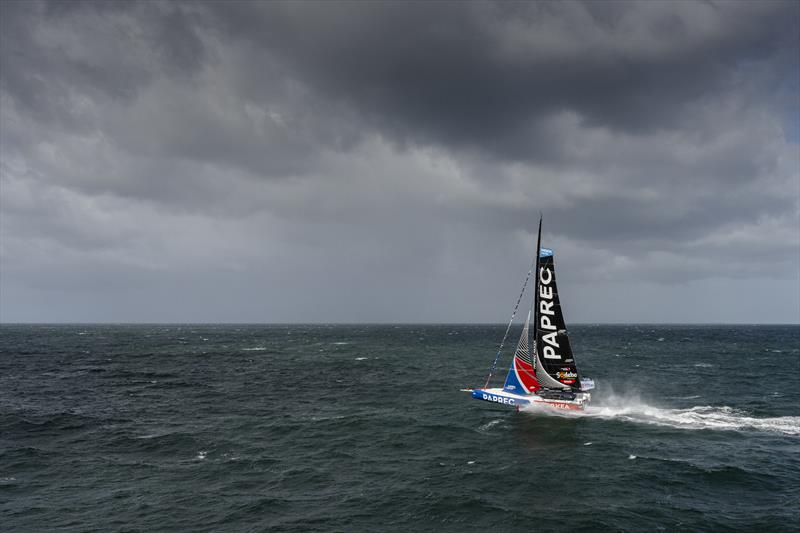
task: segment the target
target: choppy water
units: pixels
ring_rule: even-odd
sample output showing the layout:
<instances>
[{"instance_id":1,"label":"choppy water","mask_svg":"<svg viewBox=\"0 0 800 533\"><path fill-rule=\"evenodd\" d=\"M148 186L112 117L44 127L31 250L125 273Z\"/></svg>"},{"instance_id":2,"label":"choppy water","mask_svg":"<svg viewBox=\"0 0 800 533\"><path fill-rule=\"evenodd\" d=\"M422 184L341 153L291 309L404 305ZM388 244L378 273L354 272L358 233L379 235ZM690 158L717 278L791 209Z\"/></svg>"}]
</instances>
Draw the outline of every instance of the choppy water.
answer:
<instances>
[{"instance_id":1,"label":"choppy water","mask_svg":"<svg viewBox=\"0 0 800 533\"><path fill-rule=\"evenodd\" d=\"M791 531L800 529L800 327L574 326L570 333L580 370L598 381L593 405L583 414L520 412L472 399L458 389L482 383L504 326L15 326L0 326L0 529L4 531L464 531L717 530Z\"/></svg>"}]
</instances>

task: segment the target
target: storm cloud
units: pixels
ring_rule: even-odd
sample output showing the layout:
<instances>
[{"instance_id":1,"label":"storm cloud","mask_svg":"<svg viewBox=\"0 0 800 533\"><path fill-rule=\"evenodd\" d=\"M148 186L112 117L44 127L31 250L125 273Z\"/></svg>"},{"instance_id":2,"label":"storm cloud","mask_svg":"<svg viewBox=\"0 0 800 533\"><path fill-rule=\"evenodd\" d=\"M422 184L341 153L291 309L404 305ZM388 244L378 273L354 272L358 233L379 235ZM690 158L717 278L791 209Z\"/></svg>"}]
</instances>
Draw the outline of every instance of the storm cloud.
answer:
<instances>
[{"instance_id":1,"label":"storm cloud","mask_svg":"<svg viewBox=\"0 0 800 533\"><path fill-rule=\"evenodd\" d=\"M800 6L795 2L293 2L136 3L4 2L0 7L0 321L211 321L440 322L504 320L528 266L539 211L544 212L546 244L556 249L569 321L800 322L800 157L798 151L800 72Z\"/></svg>"}]
</instances>

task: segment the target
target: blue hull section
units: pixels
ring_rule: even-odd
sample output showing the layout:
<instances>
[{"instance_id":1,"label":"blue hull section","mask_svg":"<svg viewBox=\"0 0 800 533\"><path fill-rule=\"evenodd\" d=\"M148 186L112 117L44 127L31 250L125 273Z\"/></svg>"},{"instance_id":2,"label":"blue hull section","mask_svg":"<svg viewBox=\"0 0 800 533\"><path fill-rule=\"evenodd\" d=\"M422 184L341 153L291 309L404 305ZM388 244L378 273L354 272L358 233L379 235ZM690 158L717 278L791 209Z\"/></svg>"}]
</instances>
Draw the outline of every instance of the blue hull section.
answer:
<instances>
[{"instance_id":1,"label":"blue hull section","mask_svg":"<svg viewBox=\"0 0 800 533\"><path fill-rule=\"evenodd\" d=\"M491 391L476 389L471 392L472 397L476 399L490 402L512 406L529 405L531 401L518 395L504 392L506 391L498 392L496 389Z\"/></svg>"}]
</instances>

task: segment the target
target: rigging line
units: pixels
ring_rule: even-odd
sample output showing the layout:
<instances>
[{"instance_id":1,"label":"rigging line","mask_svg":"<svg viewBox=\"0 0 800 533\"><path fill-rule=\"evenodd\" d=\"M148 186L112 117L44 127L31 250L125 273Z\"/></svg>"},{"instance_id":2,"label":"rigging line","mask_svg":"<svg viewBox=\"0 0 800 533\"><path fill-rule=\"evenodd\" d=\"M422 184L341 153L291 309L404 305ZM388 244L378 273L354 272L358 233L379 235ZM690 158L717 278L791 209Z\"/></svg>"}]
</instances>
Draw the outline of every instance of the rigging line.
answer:
<instances>
[{"instance_id":1,"label":"rigging line","mask_svg":"<svg viewBox=\"0 0 800 533\"><path fill-rule=\"evenodd\" d=\"M508 335L522 298L526 289L530 276L533 271L538 258L535 257L527 274L521 291L513 311L509 322L495 358L490 368L484 388L488 388L491 379L494 373Z\"/></svg>"}]
</instances>

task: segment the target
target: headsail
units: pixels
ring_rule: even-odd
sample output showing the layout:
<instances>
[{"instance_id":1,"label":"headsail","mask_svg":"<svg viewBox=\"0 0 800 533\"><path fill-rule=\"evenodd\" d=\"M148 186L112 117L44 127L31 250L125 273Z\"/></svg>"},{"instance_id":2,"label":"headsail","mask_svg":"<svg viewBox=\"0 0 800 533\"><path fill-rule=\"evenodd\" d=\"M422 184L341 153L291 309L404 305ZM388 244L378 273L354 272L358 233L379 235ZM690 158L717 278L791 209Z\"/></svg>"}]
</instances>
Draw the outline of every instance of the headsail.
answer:
<instances>
[{"instance_id":1,"label":"headsail","mask_svg":"<svg viewBox=\"0 0 800 533\"><path fill-rule=\"evenodd\" d=\"M503 388L507 391L519 394L529 394L538 390L542 387L537 380L533 364L533 360L529 348L529 325L531 314L530 309L521 335Z\"/></svg>"},{"instance_id":2,"label":"headsail","mask_svg":"<svg viewBox=\"0 0 800 533\"><path fill-rule=\"evenodd\" d=\"M536 344L535 353L537 357L536 365L537 375L542 385L546 387L570 388L577 391L581 389L579 375L574 360L561 308L556 282L552 249L541 248L539 255L537 282L535 290L536 312Z\"/></svg>"}]
</instances>

